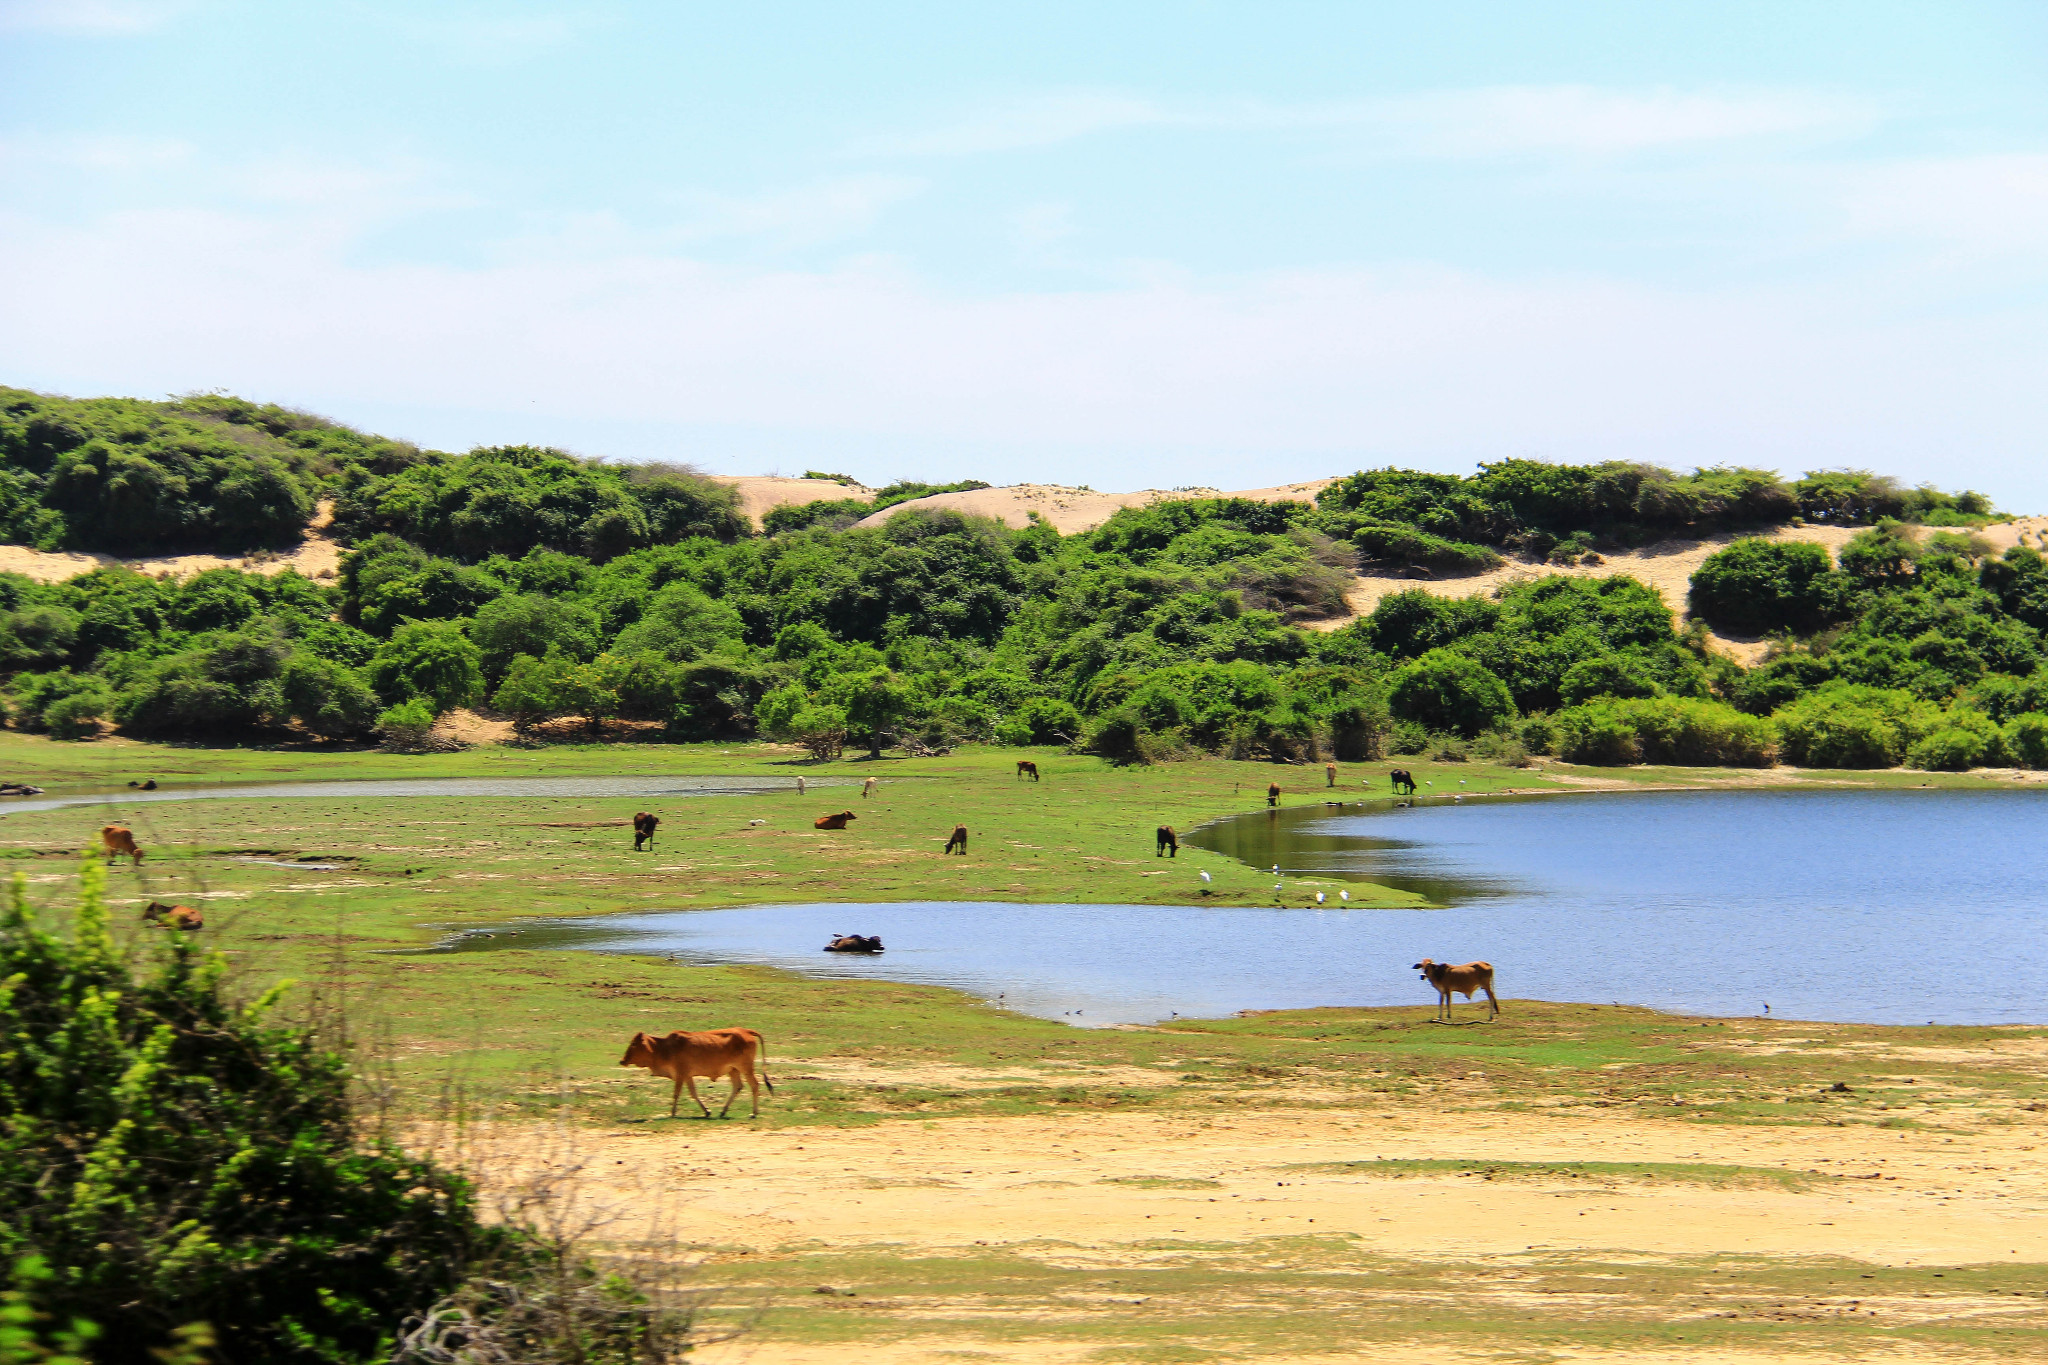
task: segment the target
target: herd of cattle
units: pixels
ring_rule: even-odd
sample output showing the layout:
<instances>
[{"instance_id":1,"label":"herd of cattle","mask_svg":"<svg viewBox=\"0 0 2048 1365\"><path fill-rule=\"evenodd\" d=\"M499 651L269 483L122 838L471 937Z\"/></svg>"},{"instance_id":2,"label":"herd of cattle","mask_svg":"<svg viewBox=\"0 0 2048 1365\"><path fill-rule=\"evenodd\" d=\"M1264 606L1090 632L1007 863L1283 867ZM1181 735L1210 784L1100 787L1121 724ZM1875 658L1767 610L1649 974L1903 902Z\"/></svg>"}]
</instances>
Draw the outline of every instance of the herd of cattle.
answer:
<instances>
[{"instance_id":1,"label":"herd of cattle","mask_svg":"<svg viewBox=\"0 0 2048 1365\"><path fill-rule=\"evenodd\" d=\"M637 1031L618 1065L641 1068L673 1082L670 1118L676 1117L681 1094L686 1088L706 1118L712 1115L696 1088L695 1080L729 1080L731 1089L717 1117L725 1117L744 1084L751 1092L752 1116L758 1117L761 1085L775 1091L766 1069L764 1039L756 1029L735 1027L698 1031L675 1031L661 1037ZM1493 966L1482 960L1454 966L1425 958L1412 966L1437 993L1437 1021L1450 1022L1453 994L1461 994L1469 1001L1481 991L1489 1002L1489 1020L1501 1010L1493 989ZM141 914L145 923L194 932L205 925L200 909L151 900ZM128 827L110 824L99 831L107 857L127 856L137 868L145 856ZM879 935L835 935L824 951L873 955L884 951ZM633 815L634 851L651 850L661 820L650 812ZM1162 825L1156 829L1156 856L1177 857L1179 843L1173 827ZM844 811L819 817L813 824L818 830L844 830L857 813ZM956 824L943 852L966 854L968 830ZM1416 791L1412 776L1402 769L1390 774L1395 793ZM1019 760L1017 778L1041 781L1035 761ZM1277 805L1282 790L1276 782L1268 787L1268 806ZM1336 785L1336 764L1325 765L1328 785ZM877 779L870 777L863 783L863 799L872 794Z\"/></svg>"}]
</instances>

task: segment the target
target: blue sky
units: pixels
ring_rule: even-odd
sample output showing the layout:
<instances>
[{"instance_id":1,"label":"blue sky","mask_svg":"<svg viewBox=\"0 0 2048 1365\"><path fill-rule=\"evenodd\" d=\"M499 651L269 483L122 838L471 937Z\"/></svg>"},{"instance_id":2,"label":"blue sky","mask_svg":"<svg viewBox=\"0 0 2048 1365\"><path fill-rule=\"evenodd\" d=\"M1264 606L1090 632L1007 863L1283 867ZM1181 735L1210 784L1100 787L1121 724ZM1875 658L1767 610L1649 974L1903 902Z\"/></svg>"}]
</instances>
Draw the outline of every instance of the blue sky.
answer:
<instances>
[{"instance_id":1,"label":"blue sky","mask_svg":"<svg viewBox=\"0 0 2048 1365\"><path fill-rule=\"evenodd\" d=\"M727 474L830 468L864 476L1247 487L1389 463L1456 471L1498 457L1869 468L1992 493L2015 511L2048 511L2048 5L1967 3L888 5L168 3L135 0L0 0L0 381L77 394L231 389L450 449L521 439L622 458L683 458Z\"/></svg>"}]
</instances>

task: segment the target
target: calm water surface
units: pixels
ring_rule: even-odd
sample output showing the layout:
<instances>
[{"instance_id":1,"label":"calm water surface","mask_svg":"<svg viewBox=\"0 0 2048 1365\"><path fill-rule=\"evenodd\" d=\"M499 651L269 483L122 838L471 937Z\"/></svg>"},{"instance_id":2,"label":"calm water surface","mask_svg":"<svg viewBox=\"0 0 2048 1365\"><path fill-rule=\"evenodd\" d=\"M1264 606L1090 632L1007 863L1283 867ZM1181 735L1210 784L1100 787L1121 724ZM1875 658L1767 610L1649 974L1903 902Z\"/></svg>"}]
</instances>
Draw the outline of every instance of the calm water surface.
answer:
<instances>
[{"instance_id":1,"label":"calm water surface","mask_svg":"<svg viewBox=\"0 0 2048 1365\"><path fill-rule=\"evenodd\" d=\"M2048 1021L2048 928L2040 853L2048 842L2048 792L1774 792L1768 791L1568 795L1254 814L1196 832L1174 870L1195 898L1198 868L1233 853L1258 866L1280 865L1296 900L1295 878L1369 880L1416 890L1446 908L1431 911L919 903L658 912L515 926L450 941L448 951L557 947L671 955L680 963L758 962L825 976L871 976L952 987L1032 1013L1093 1025L1255 1009L1428 1002L1432 995L1407 965L1421 958L1493 961L1503 996L1637 1004L1709 1014L1752 1014L1879 1023L2012 1023ZM879 933L890 947L882 958L843 958L818 951L837 932Z\"/></svg>"}]
</instances>

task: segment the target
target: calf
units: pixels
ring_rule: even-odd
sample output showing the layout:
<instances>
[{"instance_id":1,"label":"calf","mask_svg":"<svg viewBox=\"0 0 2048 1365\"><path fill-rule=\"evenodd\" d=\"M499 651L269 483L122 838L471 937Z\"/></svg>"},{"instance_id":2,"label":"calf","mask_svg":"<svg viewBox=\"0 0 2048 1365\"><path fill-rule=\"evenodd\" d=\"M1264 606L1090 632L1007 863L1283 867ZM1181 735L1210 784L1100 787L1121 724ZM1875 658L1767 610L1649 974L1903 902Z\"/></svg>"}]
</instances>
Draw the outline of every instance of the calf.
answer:
<instances>
[{"instance_id":1,"label":"calf","mask_svg":"<svg viewBox=\"0 0 2048 1365\"><path fill-rule=\"evenodd\" d=\"M643 843L651 851L656 832L660 822L658 817L650 813L635 813L632 821L635 835L634 842L634 851L642 851Z\"/></svg>"},{"instance_id":2,"label":"calf","mask_svg":"<svg viewBox=\"0 0 2048 1365\"><path fill-rule=\"evenodd\" d=\"M1501 1012L1493 988L1493 969L1489 962L1478 961L1456 966L1441 964L1427 958L1412 966L1422 973L1422 978L1436 989L1439 999L1437 1019L1449 1023L1453 991L1463 994L1470 1001L1476 991L1484 991L1490 1006L1489 1018L1495 1017Z\"/></svg>"},{"instance_id":3,"label":"calf","mask_svg":"<svg viewBox=\"0 0 2048 1365\"><path fill-rule=\"evenodd\" d=\"M731 1080L731 1091L718 1117L723 1118L738 1095L743 1078L752 1091L752 1117L758 1117L760 1086L765 1081L772 1096L774 1087L765 1070L765 1045L760 1033L748 1028L727 1028L696 1032L675 1031L661 1038L641 1032L634 1035L619 1066L641 1066L655 1075L675 1080L670 1117L675 1118L680 1095L686 1086L707 1119L711 1113L698 1094L694 1081L698 1076L715 1081L723 1076ZM758 1082L755 1069L757 1058L761 1066Z\"/></svg>"},{"instance_id":4,"label":"calf","mask_svg":"<svg viewBox=\"0 0 2048 1365\"><path fill-rule=\"evenodd\" d=\"M955 851L956 846L962 856L966 856L968 832L967 827L963 825L956 825L945 846L944 853L949 854Z\"/></svg>"},{"instance_id":5,"label":"calf","mask_svg":"<svg viewBox=\"0 0 2048 1365\"><path fill-rule=\"evenodd\" d=\"M1169 826L1160 826L1155 831L1156 845L1155 857L1160 856L1177 857L1178 842L1174 829Z\"/></svg>"},{"instance_id":6,"label":"calf","mask_svg":"<svg viewBox=\"0 0 2048 1365\"><path fill-rule=\"evenodd\" d=\"M204 923L202 912L197 908L180 905L169 905L152 900L142 911L142 920L155 925L185 931L195 931L201 929Z\"/></svg>"},{"instance_id":7,"label":"calf","mask_svg":"<svg viewBox=\"0 0 2048 1365\"><path fill-rule=\"evenodd\" d=\"M1026 760L1018 760L1016 764L1017 777L1020 781L1027 775L1035 782L1040 780L1039 769L1034 761Z\"/></svg>"},{"instance_id":8,"label":"calf","mask_svg":"<svg viewBox=\"0 0 2048 1365\"><path fill-rule=\"evenodd\" d=\"M131 856L134 865L138 867L143 858L143 853L136 844L131 829L116 825L107 825L100 832L106 854L110 858L123 855Z\"/></svg>"},{"instance_id":9,"label":"calf","mask_svg":"<svg viewBox=\"0 0 2048 1365\"><path fill-rule=\"evenodd\" d=\"M838 813L825 815L814 821L814 828L820 830L845 830L849 821L858 817L852 811L846 811Z\"/></svg>"}]
</instances>

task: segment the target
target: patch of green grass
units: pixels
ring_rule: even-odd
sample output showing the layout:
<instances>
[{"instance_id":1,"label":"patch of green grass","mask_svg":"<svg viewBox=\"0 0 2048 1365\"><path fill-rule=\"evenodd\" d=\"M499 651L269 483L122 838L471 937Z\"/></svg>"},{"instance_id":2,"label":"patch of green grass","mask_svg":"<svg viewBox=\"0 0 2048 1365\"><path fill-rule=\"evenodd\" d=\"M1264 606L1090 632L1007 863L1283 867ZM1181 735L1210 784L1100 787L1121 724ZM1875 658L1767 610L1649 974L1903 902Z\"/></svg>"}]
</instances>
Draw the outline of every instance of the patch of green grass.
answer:
<instances>
[{"instance_id":1,"label":"patch of green grass","mask_svg":"<svg viewBox=\"0 0 2048 1365\"><path fill-rule=\"evenodd\" d=\"M1368 1161L1290 1164L1275 1169L1384 1178L1449 1175L1507 1181L1684 1182L1721 1188L1749 1186L1801 1190L1837 1177L1770 1167L1692 1163L1628 1162L1550 1162L1436 1159L1380 1159Z\"/></svg>"},{"instance_id":2,"label":"patch of green grass","mask_svg":"<svg viewBox=\"0 0 2048 1365\"><path fill-rule=\"evenodd\" d=\"M1412 1261L1376 1254L1348 1236L1283 1237L1223 1246L1164 1242L1115 1254L1052 1243L907 1256L892 1248L808 1249L712 1259L706 1282L728 1285L729 1312L767 1302L754 1336L766 1348L778 1342L859 1342L872 1347L944 1341L959 1349L1034 1344L1092 1351L1090 1358L1115 1361L1173 1358L1175 1352L1208 1352L1248 1359L1357 1354L1373 1344L1424 1341L1512 1360L1595 1351L1638 1353L1683 1349L1753 1353L1857 1352L1905 1346L2037 1359L2048 1344L2048 1300L2041 1266L1881 1267L1841 1259L1738 1257L1608 1260L1596 1254L1541 1253L1471 1262ZM820 1282L851 1288L852 1297L809 1293Z\"/></svg>"},{"instance_id":3,"label":"patch of green grass","mask_svg":"<svg viewBox=\"0 0 2048 1365\"><path fill-rule=\"evenodd\" d=\"M1207 1179L1152 1176L1121 1176L1098 1179L1095 1183L1146 1189L1168 1189L1195 1190L1224 1188L1221 1182Z\"/></svg>"}]
</instances>

